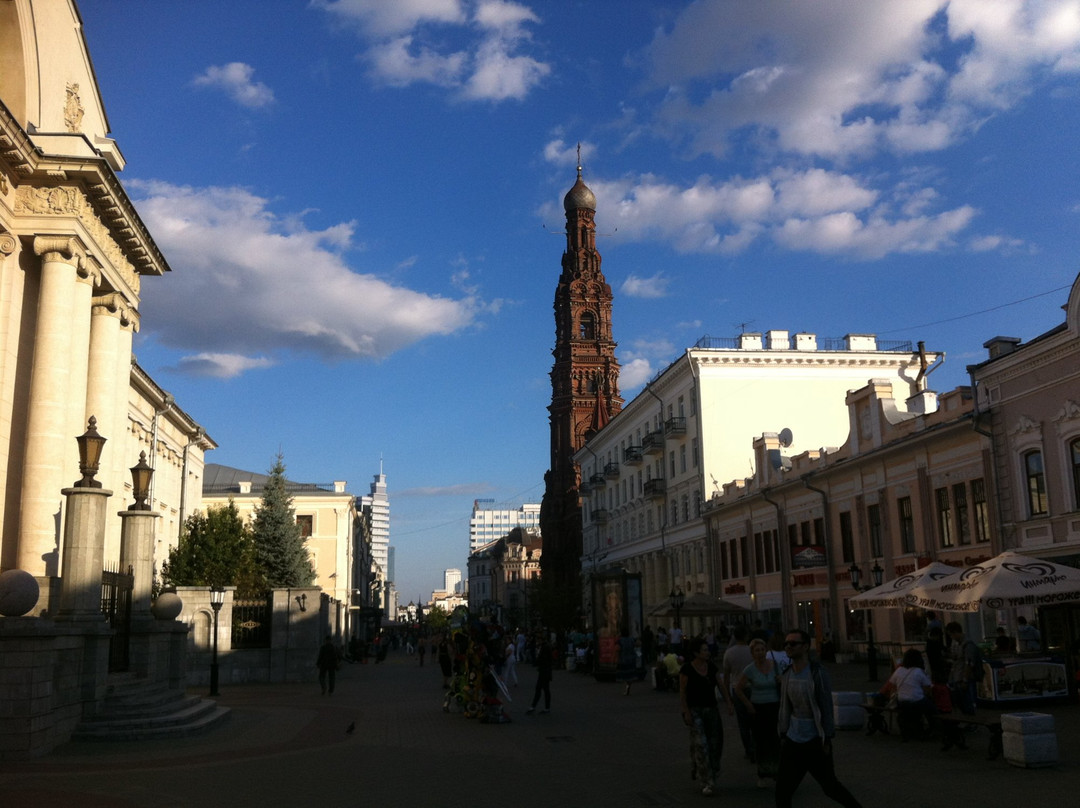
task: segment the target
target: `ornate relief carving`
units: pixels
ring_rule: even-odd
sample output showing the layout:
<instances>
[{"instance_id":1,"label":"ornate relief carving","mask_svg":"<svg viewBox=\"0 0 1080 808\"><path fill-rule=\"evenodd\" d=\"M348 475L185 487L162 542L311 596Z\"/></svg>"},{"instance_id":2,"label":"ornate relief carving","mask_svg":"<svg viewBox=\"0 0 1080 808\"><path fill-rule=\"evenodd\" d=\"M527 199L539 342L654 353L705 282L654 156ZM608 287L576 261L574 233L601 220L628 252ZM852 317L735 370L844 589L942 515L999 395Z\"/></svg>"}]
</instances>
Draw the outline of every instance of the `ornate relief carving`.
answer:
<instances>
[{"instance_id":1,"label":"ornate relief carving","mask_svg":"<svg viewBox=\"0 0 1080 808\"><path fill-rule=\"evenodd\" d=\"M1067 399L1062 409L1053 419L1056 422L1060 422L1080 419L1080 404L1071 399Z\"/></svg>"},{"instance_id":2,"label":"ornate relief carving","mask_svg":"<svg viewBox=\"0 0 1080 808\"><path fill-rule=\"evenodd\" d=\"M1026 415L1020 415L1017 420L1014 427L1009 433L1011 435L1039 432L1041 428L1039 424Z\"/></svg>"},{"instance_id":3,"label":"ornate relief carving","mask_svg":"<svg viewBox=\"0 0 1080 808\"><path fill-rule=\"evenodd\" d=\"M137 295L140 288L140 278L134 267L116 243L112 230L100 220L89 201L78 188L67 186L58 186L46 188L23 186L17 189L15 203L16 213L41 215L60 215L75 216L102 248L106 258L116 270Z\"/></svg>"},{"instance_id":4,"label":"ornate relief carving","mask_svg":"<svg viewBox=\"0 0 1080 808\"><path fill-rule=\"evenodd\" d=\"M15 250L17 246L17 241L13 235L5 231L0 231L0 256L7 256L12 254Z\"/></svg>"},{"instance_id":5,"label":"ornate relief carving","mask_svg":"<svg viewBox=\"0 0 1080 808\"><path fill-rule=\"evenodd\" d=\"M75 83L68 83L66 87L66 97L64 111L64 121L67 131L73 133L77 133L81 132L81 123L85 113L79 94L79 84Z\"/></svg>"}]
</instances>

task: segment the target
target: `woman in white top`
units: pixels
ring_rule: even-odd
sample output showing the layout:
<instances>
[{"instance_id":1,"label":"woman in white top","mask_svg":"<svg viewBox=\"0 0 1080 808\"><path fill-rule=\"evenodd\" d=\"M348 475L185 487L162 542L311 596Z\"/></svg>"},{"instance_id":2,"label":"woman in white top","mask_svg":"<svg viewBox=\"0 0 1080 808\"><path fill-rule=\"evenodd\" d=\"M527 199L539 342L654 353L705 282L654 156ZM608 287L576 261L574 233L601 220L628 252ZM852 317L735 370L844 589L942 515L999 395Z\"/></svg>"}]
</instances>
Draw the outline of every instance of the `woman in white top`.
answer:
<instances>
[{"instance_id":1,"label":"woman in white top","mask_svg":"<svg viewBox=\"0 0 1080 808\"><path fill-rule=\"evenodd\" d=\"M897 667L889 679L889 684L895 688L897 694L899 717L902 736L905 741L911 736L922 732L922 716L926 716L929 721L934 714L934 706L930 696L932 684L923 667L923 658L920 650L912 648L907 650L903 656L901 666Z\"/></svg>"}]
</instances>

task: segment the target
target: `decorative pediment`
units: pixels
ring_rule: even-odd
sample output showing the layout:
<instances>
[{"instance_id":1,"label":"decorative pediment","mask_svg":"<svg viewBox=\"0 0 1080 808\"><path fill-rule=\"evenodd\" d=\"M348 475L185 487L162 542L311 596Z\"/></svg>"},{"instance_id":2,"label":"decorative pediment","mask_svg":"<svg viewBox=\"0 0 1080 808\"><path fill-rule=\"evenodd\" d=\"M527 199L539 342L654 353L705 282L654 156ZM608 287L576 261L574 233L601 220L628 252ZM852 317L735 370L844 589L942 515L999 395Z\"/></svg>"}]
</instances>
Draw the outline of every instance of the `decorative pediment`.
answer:
<instances>
[{"instance_id":1,"label":"decorative pediment","mask_svg":"<svg viewBox=\"0 0 1080 808\"><path fill-rule=\"evenodd\" d=\"M1080 419L1080 404L1071 399L1067 399L1061 411L1051 419L1057 422L1065 422Z\"/></svg>"},{"instance_id":2,"label":"decorative pediment","mask_svg":"<svg viewBox=\"0 0 1080 808\"><path fill-rule=\"evenodd\" d=\"M1037 433L1041 431L1041 425L1028 416L1024 415L1020 415L1015 423L1015 426L1008 432L1011 435Z\"/></svg>"}]
</instances>

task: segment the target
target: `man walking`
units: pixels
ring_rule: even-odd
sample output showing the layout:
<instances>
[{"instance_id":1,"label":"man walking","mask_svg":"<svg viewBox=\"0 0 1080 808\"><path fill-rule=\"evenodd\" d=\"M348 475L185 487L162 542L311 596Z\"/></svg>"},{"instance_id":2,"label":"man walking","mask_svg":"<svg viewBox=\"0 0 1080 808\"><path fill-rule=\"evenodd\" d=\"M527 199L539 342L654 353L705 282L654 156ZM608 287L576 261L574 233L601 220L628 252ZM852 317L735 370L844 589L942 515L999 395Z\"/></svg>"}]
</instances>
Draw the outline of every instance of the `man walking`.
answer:
<instances>
[{"instance_id":1,"label":"man walking","mask_svg":"<svg viewBox=\"0 0 1080 808\"><path fill-rule=\"evenodd\" d=\"M339 665L339 656L336 648L333 643L332 637L328 635L320 648L316 664L319 671L319 681L323 695L333 694L335 687L336 672Z\"/></svg>"},{"instance_id":2,"label":"man walking","mask_svg":"<svg viewBox=\"0 0 1080 808\"><path fill-rule=\"evenodd\" d=\"M536 664L538 675L531 706L525 713L533 715L542 693L544 697L544 708L540 711L547 714L550 709L551 698L550 691L550 684L552 676L553 653L551 644L546 637L541 640L537 648Z\"/></svg>"},{"instance_id":3,"label":"man walking","mask_svg":"<svg viewBox=\"0 0 1080 808\"><path fill-rule=\"evenodd\" d=\"M946 633L950 642L949 652L952 663L949 676L949 686L954 704L963 714L971 715L975 714L976 694L976 684L982 667L981 654L976 643L969 639L965 639L963 628L959 622L950 622L946 627Z\"/></svg>"},{"instance_id":4,"label":"man walking","mask_svg":"<svg viewBox=\"0 0 1080 808\"><path fill-rule=\"evenodd\" d=\"M782 674L778 728L781 739L781 746L775 796L776 808L790 808L795 791L807 772L817 781L826 795L847 808L861 808L860 803L836 778L832 750L832 740L835 734L831 685L827 672L821 665L809 658L809 635L800 628L787 631L784 647L791 661L790 667Z\"/></svg>"},{"instance_id":5,"label":"man walking","mask_svg":"<svg viewBox=\"0 0 1080 808\"><path fill-rule=\"evenodd\" d=\"M723 677L727 687L732 688L746 667L754 660L748 645L748 635L746 627L740 624L735 626L732 632L734 644L725 650L722 661ZM745 705L732 690L729 694L734 707L745 758L754 762L755 758L751 719Z\"/></svg>"}]
</instances>

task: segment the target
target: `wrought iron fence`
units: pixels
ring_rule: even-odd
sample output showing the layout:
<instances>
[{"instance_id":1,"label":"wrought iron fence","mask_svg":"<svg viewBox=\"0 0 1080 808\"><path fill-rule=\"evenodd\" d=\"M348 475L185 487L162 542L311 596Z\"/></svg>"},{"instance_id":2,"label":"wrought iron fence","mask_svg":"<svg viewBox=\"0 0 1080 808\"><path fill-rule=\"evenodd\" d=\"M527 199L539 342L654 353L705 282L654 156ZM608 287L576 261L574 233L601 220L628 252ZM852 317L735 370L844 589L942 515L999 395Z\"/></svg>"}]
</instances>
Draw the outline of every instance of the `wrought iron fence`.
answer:
<instances>
[{"instance_id":1,"label":"wrought iron fence","mask_svg":"<svg viewBox=\"0 0 1080 808\"><path fill-rule=\"evenodd\" d=\"M110 640L109 657L109 672L120 672L129 670L129 647L131 612L131 602L134 580L133 569L130 565L126 571L103 569L102 579L101 611L107 618L114 633Z\"/></svg>"},{"instance_id":2,"label":"wrought iron fence","mask_svg":"<svg viewBox=\"0 0 1080 808\"><path fill-rule=\"evenodd\" d=\"M271 596L269 594L261 598L238 600L233 601L231 649L270 648L273 609Z\"/></svg>"}]
</instances>

